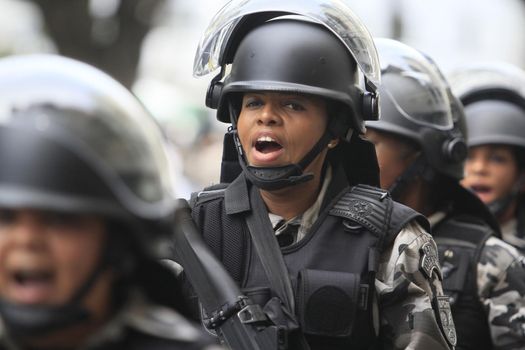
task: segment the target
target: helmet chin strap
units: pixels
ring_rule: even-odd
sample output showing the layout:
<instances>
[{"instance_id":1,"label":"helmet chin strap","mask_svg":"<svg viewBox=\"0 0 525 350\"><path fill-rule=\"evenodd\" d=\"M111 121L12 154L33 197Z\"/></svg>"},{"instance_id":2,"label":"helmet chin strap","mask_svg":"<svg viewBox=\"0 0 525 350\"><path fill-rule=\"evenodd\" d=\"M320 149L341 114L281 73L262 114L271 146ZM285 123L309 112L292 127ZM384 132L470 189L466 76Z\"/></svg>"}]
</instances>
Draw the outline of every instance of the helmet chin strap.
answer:
<instances>
[{"instance_id":1,"label":"helmet chin strap","mask_svg":"<svg viewBox=\"0 0 525 350\"><path fill-rule=\"evenodd\" d=\"M520 190L525 183L525 174L522 174L513 186L510 192L505 196L501 198L495 200L486 204L492 214L497 217L501 216L507 209L510 205L520 194Z\"/></svg>"},{"instance_id":2,"label":"helmet chin strap","mask_svg":"<svg viewBox=\"0 0 525 350\"><path fill-rule=\"evenodd\" d=\"M233 132L240 165L245 175L251 183L261 189L269 191L276 190L300 184L312 180L315 176L311 173L303 174L304 170L328 144L332 138L331 134L327 130L309 152L304 156L300 162L283 166L271 167L257 167L249 165L246 159L236 130L234 128Z\"/></svg>"},{"instance_id":3,"label":"helmet chin strap","mask_svg":"<svg viewBox=\"0 0 525 350\"><path fill-rule=\"evenodd\" d=\"M6 326L10 336L16 339L31 338L35 338L47 334L64 327L78 324L90 318L89 312L84 308L79 305L50 306L42 305L24 305L14 304L4 300L0 300L0 310L2 319Z\"/></svg>"}]
</instances>

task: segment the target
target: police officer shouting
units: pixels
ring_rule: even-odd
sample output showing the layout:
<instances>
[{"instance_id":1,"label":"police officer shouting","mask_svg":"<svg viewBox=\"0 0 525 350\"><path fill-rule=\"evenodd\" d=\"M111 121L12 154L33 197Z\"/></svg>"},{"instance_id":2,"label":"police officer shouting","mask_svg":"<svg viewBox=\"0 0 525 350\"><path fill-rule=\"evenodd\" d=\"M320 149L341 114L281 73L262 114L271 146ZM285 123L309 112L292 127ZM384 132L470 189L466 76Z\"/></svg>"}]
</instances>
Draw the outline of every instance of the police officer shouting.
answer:
<instances>
[{"instance_id":1,"label":"police officer shouting","mask_svg":"<svg viewBox=\"0 0 525 350\"><path fill-rule=\"evenodd\" d=\"M166 240L174 227L168 219L173 211L174 197L163 135L152 118L129 92L107 75L85 64L59 56L35 55L0 59L0 241L0 349L208 349L217 348L203 332L177 313L184 305L177 296L173 275L157 262L157 244Z\"/></svg>"},{"instance_id":2,"label":"police officer shouting","mask_svg":"<svg viewBox=\"0 0 525 350\"><path fill-rule=\"evenodd\" d=\"M394 198L428 216L432 229L432 234L438 246L444 290L451 298L452 312L457 332L457 349L522 349L525 345L525 323L521 316L525 310L525 270L524 259L515 248L501 240L497 222L480 200L460 185L467 151L464 137L465 131L465 118L461 104L451 93L448 83L432 60L414 49L397 41L385 39L376 40L382 66L381 105L381 120L367 122L367 138L375 143L380 166L382 187L390 190Z\"/></svg>"},{"instance_id":3,"label":"police officer shouting","mask_svg":"<svg viewBox=\"0 0 525 350\"><path fill-rule=\"evenodd\" d=\"M450 77L453 90L464 104L467 123L469 130L469 154L465 166L465 178L462 183L467 188L473 191L489 207L500 223L504 240L518 248L521 252L525 252L525 202L524 198L525 186L525 71L509 64L497 63L473 65L452 73Z\"/></svg>"},{"instance_id":4,"label":"police officer shouting","mask_svg":"<svg viewBox=\"0 0 525 350\"><path fill-rule=\"evenodd\" d=\"M443 296L435 243L427 232L427 222L420 214L393 201L385 191L361 183L377 184L377 165L373 145L361 138L364 119L377 119L377 87L380 72L374 44L368 32L346 5L338 1L253 1L231 1L215 16L202 41L196 57L195 74L200 75L220 66L220 74L212 81L208 94L208 106L217 109L217 119L232 125L227 136L222 179L231 182L206 189L193 197L193 216L206 241L247 294L257 298L268 318L288 330L288 349L334 349L448 349L455 343L455 331L449 313L448 298ZM204 317L213 312L204 309ZM232 161L230 150L237 155Z\"/></svg>"}]
</instances>

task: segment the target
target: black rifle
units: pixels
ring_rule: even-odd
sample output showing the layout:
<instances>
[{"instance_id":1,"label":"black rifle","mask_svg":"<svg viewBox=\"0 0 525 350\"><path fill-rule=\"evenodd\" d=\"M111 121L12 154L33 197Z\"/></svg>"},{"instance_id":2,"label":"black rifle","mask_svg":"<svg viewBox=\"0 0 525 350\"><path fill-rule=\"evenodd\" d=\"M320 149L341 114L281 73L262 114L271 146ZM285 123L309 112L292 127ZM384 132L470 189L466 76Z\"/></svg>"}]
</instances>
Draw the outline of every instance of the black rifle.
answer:
<instances>
[{"instance_id":1,"label":"black rifle","mask_svg":"<svg viewBox=\"0 0 525 350\"><path fill-rule=\"evenodd\" d=\"M191 216L190 208L186 200L180 199L175 214L174 240L175 260L183 266L186 276L192 285L204 309L210 317L202 321L207 328L215 331L223 343L233 350L274 350L286 348L286 332L283 328L275 326L266 316L259 305L252 302L249 298L242 294L239 288L229 274L203 241Z\"/></svg>"}]
</instances>

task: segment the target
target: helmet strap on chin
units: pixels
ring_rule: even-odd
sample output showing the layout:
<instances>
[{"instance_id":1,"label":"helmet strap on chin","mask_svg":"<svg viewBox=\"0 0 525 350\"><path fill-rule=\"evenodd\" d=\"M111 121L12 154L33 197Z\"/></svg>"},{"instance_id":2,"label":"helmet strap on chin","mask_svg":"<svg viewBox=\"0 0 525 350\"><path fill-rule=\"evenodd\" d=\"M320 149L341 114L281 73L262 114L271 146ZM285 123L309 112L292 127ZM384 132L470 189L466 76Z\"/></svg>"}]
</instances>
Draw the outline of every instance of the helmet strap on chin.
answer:
<instances>
[{"instance_id":1,"label":"helmet strap on chin","mask_svg":"<svg viewBox=\"0 0 525 350\"><path fill-rule=\"evenodd\" d=\"M315 176L311 173L303 173L305 168L319 155L324 148L326 148L331 139L329 132L325 132L313 147L303 158L300 162L283 166L271 167L256 167L248 165L236 130L234 128L233 132L240 165L245 175L249 181L259 188L265 190L276 190L291 186L296 185L312 180Z\"/></svg>"},{"instance_id":2,"label":"helmet strap on chin","mask_svg":"<svg viewBox=\"0 0 525 350\"><path fill-rule=\"evenodd\" d=\"M0 313L10 336L15 339L32 338L42 336L65 327L73 326L89 319L90 315L86 309L78 305L53 306L43 305L20 305L11 303L4 300L0 300Z\"/></svg>"}]
</instances>

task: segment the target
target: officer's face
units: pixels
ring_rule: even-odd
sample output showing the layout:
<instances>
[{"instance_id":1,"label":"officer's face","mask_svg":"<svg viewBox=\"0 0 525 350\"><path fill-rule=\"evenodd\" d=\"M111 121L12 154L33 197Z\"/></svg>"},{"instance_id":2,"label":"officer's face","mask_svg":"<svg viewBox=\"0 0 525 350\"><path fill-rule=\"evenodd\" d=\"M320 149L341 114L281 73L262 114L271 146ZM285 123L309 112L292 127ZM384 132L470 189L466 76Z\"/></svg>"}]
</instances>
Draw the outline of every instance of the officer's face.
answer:
<instances>
[{"instance_id":1,"label":"officer's face","mask_svg":"<svg viewBox=\"0 0 525 350\"><path fill-rule=\"evenodd\" d=\"M248 161L251 166L270 167L281 166L299 162L323 135L327 125L327 119L326 104L322 99L308 96L276 93L248 93L243 96L242 108L237 124L239 137ZM320 170L326 151L324 151L307 169L316 168Z\"/></svg>"},{"instance_id":2,"label":"officer's face","mask_svg":"<svg viewBox=\"0 0 525 350\"><path fill-rule=\"evenodd\" d=\"M502 145L483 145L470 148L468 157L465 164L465 176L462 185L467 188L473 190L484 203L490 203L509 194L519 177L519 170L511 147Z\"/></svg>"},{"instance_id":3,"label":"officer's face","mask_svg":"<svg viewBox=\"0 0 525 350\"><path fill-rule=\"evenodd\" d=\"M105 224L103 220L94 216L69 214L26 209L20 210L0 209L0 298L17 304L32 305L58 305L67 303L84 283L98 264L105 244ZM84 301L88 309L109 296L110 277L103 273Z\"/></svg>"},{"instance_id":4,"label":"officer's face","mask_svg":"<svg viewBox=\"0 0 525 350\"><path fill-rule=\"evenodd\" d=\"M375 146L377 156L380 170L380 178L381 188L386 189L390 188L396 180L414 160L416 155L416 150L409 144L396 137L389 134L368 128L366 134L366 138L372 142Z\"/></svg>"}]
</instances>

